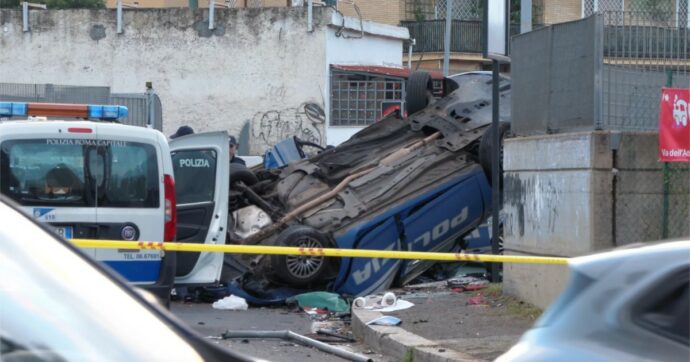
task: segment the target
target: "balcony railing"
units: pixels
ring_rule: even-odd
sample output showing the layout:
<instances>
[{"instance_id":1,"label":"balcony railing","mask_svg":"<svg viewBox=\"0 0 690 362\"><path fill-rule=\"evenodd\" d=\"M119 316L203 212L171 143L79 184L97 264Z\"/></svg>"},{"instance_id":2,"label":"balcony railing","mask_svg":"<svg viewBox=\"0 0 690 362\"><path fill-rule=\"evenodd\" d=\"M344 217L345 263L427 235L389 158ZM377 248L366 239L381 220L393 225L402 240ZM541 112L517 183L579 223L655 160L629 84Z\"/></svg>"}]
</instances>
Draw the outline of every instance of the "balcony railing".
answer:
<instances>
[{"instance_id":1,"label":"balcony railing","mask_svg":"<svg viewBox=\"0 0 690 362\"><path fill-rule=\"evenodd\" d=\"M445 20L439 18L438 20L414 21L405 21L401 22L401 26L409 28L410 37L416 39L416 44L413 49L413 52L440 52L444 51ZM483 51L484 37L482 29L483 25L483 21L461 20L452 20L451 27L451 37L450 52L480 53ZM519 34L519 24L511 24L511 34Z\"/></svg>"}]
</instances>

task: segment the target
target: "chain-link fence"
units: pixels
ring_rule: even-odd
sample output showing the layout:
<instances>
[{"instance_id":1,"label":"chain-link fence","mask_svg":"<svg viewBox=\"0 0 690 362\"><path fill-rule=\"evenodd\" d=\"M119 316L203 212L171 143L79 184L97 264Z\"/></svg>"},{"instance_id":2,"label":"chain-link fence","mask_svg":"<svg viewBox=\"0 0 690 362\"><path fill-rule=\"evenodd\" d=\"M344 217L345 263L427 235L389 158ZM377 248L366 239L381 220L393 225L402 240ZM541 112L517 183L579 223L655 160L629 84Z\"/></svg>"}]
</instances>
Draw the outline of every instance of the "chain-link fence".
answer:
<instances>
[{"instance_id":1,"label":"chain-link fence","mask_svg":"<svg viewBox=\"0 0 690 362\"><path fill-rule=\"evenodd\" d=\"M621 168L616 176L615 200L613 233L615 245L623 245L638 242L686 237L690 236L690 176L687 163L674 163L663 165L656 165L655 169L642 170L637 167L630 169L626 167Z\"/></svg>"},{"instance_id":2,"label":"chain-link fence","mask_svg":"<svg viewBox=\"0 0 690 362\"><path fill-rule=\"evenodd\" d=\"M686 26L677 26L676 14L672 12L649 11L643 12L619 11L602 12L604 22L602 84L603 105L597 128L648 131L655 131L658 127L659 102L660 90L663 86L690 87L690 29Z\"/></svg>"},{"instance_id":3,"label":"chain-link fence","mask_svg":"<svg viewBox=\"0 0 690 362\"><path fill-rule=\"evenodd\" d=\"M515 110L513 114L518 132L533 133L546 133L592 129L627 131L657 131L661 87L665 86L690 87L690 27L676 26L675 13L643 12L627 12L606 12L578 21L554 25L513 37L513 77L516 84L530 84L523 89L514 89ZM528 99L545 99L549 101L534 105Z\"/></svg>"}]
</instances>

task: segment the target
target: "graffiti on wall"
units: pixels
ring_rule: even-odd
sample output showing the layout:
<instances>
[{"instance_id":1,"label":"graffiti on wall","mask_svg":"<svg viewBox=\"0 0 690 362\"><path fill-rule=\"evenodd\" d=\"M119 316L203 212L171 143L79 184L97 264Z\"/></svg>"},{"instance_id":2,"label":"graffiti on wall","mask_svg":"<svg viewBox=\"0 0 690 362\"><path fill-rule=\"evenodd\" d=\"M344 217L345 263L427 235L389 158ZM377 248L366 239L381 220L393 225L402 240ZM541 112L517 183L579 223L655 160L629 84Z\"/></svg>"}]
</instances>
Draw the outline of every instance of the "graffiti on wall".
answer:
<instances>
[{"instance_id":1,"label":"graffiti on wall","mask_svg":"<svg viewBox=\"0 0 690 362\"><path fill-rule=\"evenodd\" d=\"M250 137L250 153L254 155L261 155L269 148L279 142L289 137L296 136L302 140L311 142L323 145L325 136L325 113L321 105L308 102L296 107L279 110L272 110L256 113L250 121L251 132Z\"/></svg>"}]
</instances>

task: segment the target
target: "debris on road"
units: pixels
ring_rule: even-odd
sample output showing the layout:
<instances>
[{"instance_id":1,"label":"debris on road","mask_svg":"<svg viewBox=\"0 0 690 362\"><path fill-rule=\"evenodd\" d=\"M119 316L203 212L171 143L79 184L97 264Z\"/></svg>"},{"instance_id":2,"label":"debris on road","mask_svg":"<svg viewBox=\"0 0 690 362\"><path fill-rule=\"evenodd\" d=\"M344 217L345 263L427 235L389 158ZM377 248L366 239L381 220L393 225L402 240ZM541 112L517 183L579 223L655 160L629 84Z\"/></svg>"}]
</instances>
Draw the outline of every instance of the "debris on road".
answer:
<instances>
[{"instance_id":1,"label":"debris on road","mask_svg":"<svg viewBox=\"0 0 690 362\"><path fill-rule=\"evenodd\" d=\"M326 292L308 292L310 293L305 293L292 297L287 300L288 304L290 304L291 300L295 300L301 308L305 310L308 308L324 309L330 312L348 312L350 308L347 302L337 294Z\"/></svg>"},{"instance_id":2,"label":"debris on road","mask_svg":"<svg viewBox=\"0 0 690 362\"><path fill-rule=\"evenodd\" d=\"M288 330L278 331L233 331L229 330L222 334L222 339L241 338L277 338L287 340L292 340L304 345L316 348L324 352L330 353L340 357L351 361L364 362L369 362L373 360L370 358L324 343Z\"/></svg>"},{"instance_id":3,"label":"debris on road","mask_svg":"<svg viewBox=\"0 0 690 362\"><path fill-rule=\"evenodd\" d=\"M248 305L245 299L232 295L231 295L213 303L212 306L214 309L227 310L248 310Z\"/></svg>"},{"instance_id":4,"label":"debris on road","mask_svg":"<svg viewBox=\"0 0 690 362\"><path fill-rule=\"evenodd\" d=\"M488 304L484 297L480 294L479 295L468 298L467 303L470 305L474 305L487 306Z\"/></svg>"},{"instance_id":5,"label":"debris on road","mask_svg":"<svg viewBox=\"0 0 690 362\"><path fill-rule=\"evenodd\" d=\"M397 298L394 293L388 292L381 297L373 295L356 298L353 302L353 308L361 308L368 309L380 312L391 312L410 308L415 305L408 301Z\"/></svg>"},{"instance_id":6,"label":"debris on road","mask_svg":"<svg viewBox=\"0 0 690 362\"><path fill-rule=\"evenodd\" d=\"M377 318L366 323L368 325L394 326L400 325L402 322L399 318L392 316L383 316L378 318Z\"/></svg>"}]
</instances>

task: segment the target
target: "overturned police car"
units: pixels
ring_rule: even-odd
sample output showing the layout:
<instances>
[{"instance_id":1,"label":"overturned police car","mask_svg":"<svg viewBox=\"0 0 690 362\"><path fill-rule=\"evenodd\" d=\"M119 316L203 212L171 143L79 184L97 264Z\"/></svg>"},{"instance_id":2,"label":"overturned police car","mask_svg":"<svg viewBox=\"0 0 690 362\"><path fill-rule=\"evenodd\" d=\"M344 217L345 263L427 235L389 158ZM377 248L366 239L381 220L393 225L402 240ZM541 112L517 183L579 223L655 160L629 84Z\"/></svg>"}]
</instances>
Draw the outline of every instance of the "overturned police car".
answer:
<instances>
[{"instance_id":1,"label":"overturned police car","mask_svg":"<svg viewBox=\"0 0 690 362\"><path fill-rule=\"evenodd\" d=\"M298 160L280 168L257 167L250 169L230 164L230 184L227 204L230 211L226 230L226 243L258 245L293 246L308 248L331 248L458 252L464 235L472 231L491 215L490 162L491 145L487 132L490 128L491 97L469 96L461 81L451 87L456 89L443 98L435 101L430 97L428 73L418 72L409 77L407 102L410 116L391 115L365 128L337 147L323 150L314 156ZM374 293L398 284L405 284L428 268L433 263L410 260L270 255L227 255L225 265L241 270L267 285L283 285L305 289L327 289L341 294L356 296ZM212 224L214 211L185 212L185 187L199 185L199 177L193 167L175 168L178 196L178 241L193 240L195 235L208 229L194 227L202 218ZM463 78L467 81L490 85L491 78L479 73ZM202 200L192 197L188 207L198 209ZM500 129L502 135L509 127L502 123ZM509 90L503 86L502 95ZM214 195L206 193L206 200ZM218 206L210 203L208 209Z\"/></svg>"}]
</instances>

